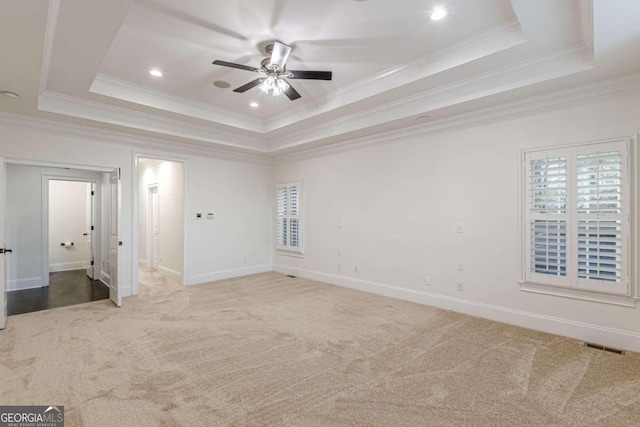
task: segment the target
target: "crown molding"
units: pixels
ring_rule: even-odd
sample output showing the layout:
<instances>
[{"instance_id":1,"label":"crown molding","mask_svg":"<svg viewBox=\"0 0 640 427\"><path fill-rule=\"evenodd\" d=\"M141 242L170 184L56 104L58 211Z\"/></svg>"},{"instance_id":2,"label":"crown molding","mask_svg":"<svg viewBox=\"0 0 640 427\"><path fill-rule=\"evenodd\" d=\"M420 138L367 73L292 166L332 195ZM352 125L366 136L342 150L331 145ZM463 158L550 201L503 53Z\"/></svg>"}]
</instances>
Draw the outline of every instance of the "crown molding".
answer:
<instances>
[{"instance_id":1,"label":"crown molding","mask_svg":"<svg viewBox=\"0 0 640 427\"><path fill-rule=\"evenodd\" d=\"M580 0L579 7L579 13L581 25L583 42L588 46L593 49L594 43L594 31L593 8L593 0Z\"/></svg>"},{"instance_id":2,"label":"crown molding","mask_svg":"<svg viewBox=\"0 0 640 427\"><path fill-rule=\"evenodd\" d=\"M250 163L267 164L273 163L273 159L266 154L242 152L228 148L215 146L207 143L192 143L179 142L143 136L133 135L129 133L95 128L87 126L6 113L0 113L0 123L9 126L32 129L58 135L82 138L94 141L131 147L148 150L156 150L184 155L202 156L219 159Z\"/></svg>"},{"instance_id":3,"label":"crown molding","mask_svg":"<svg viewBox=\"0 0 640 427\"><path fill-rule=\"evenodd\" d=\"M147 131L163 133L172 136L206 142L228 147L253 150L259 152L266 152L265 144L260 136L250 137L227 131L197 125L173 119L140 112L84 99L47 91L40 95L38 102L38 109L44 111L117 125Z\"/></svg>"},{"instance_id":4,"label":"crown molding","mask_svg":"<svg viewBox=\"0 0 640 427\"><path fill-rule=\"evenodd\" d=\"M623 94L640 90L640 73L601 82L577 86L566 90L554 92L539 96L531 97L496 107L492 107L435 120L426 123L380 133L375 135L355 138L320 147L300 151L288 154L279 154L275 151L275 164L282 164L300 161L347 152L367 146L391 141L396 139L439 134L522 117L540 111L568 107L581 104L585 101L600 97Z\"/></svg>"},{"instance_id":5,"label":"crown molding","mask_svg":"<svg viewBox=\"0 0 640 427\"><path fill-rule=\"evenodd\" d=\"M519 21L514 17L485 32L434 53L393 66L348 85L327 93L321 97L307 102L297 109L297 113L287 112L265 120L265 132L271 132L295 123L382 93L435 74L501 51L526 43ZM372 86L377 88L376 93L371 93Z\"/></svg>"},{"instance_id":6,"label":"crown molding","mask_svg":"<svg viewBox=\"0 0 640 427\"><path fill-rule=\"evenodd\" d=\"M264 126L262 120L252 118L224 109L212 106L204 103L170 95L165 92L132 83L103 74L98 74L90 87L89 92L175 113L194 117L211 122L260 133L264 133Z\"/></svg>"},{"instance_id":7,"label":"crown molding","mask_svg":"<svg viewBox=\"0 0 640 427\"><path fill-rule=\"evenodd\" d=\"M341 134L360 130L372 126L420 114L476 99L515 89L555 78L564 76L592 68L593 50L581 42L580 44L545 54L534 58L528 58L497 70L493 70L431 89L412 96L315 125L270 142L270 152L292 148L325 138L337 137Z\"/></svg>"},{"instance_id":8,"label":"crown molding","mask_svg":"<svg viewBox=\"0 0 640 427\"><path fill-rule=\"evenodd\" d=\"M40 78L39 94L45 91L47 86L51 63L52 53L57 21L58 13L60 4L60 0L50 0L45 32L42 63Z\"/></svg>"}]
</instances>

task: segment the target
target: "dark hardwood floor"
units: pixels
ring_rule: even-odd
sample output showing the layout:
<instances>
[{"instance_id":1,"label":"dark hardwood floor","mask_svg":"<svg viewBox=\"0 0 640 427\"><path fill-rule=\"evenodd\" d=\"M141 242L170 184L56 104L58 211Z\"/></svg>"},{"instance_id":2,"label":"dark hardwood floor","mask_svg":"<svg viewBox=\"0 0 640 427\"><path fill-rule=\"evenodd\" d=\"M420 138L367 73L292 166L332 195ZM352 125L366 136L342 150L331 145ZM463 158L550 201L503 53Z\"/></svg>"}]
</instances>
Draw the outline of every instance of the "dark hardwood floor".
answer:
<instances>
[{"instance_id":1,"label":"dark hardwood floor","mask_svg":"<svg viewBox=\"0 0 640 427\"><path fill-rule=\"evenodd\" d=\"M102 282L88 278L84 269L71 271L50 273L48 287L20 290L7 292L7 311L9 316L19 314L72 305L109 298L109 288Z\"/></svg>"}]
</instances>

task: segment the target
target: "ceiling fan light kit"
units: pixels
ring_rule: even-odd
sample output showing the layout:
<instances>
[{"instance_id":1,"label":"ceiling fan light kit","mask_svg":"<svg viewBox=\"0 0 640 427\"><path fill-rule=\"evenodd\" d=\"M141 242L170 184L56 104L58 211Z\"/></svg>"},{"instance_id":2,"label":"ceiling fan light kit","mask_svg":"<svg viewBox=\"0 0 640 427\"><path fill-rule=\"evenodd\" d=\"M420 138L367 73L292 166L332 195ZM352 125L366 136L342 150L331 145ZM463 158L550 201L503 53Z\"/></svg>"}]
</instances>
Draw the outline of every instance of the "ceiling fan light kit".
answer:
<instances>
[{"instance_id":1,"label":"ceiling fan light kit","mask_svg":"<svg viewBox=\"0 0 640 427\"><path fill-rule=\"evenodd\" d=\"M332 72L328 71L318 71L286 70L286 63L292 51L291 47L279 42L275 42L265 48L270 57L262 60L260 68L252 67L240 64L217 60L213 61L214 65L224 66L262 74L263 76L235 89L234 92L241 93L245 92L255 87L259 87L264 93L274 96L286 95L292 101L300 98L301 96L291 85L286 79L332 80Z\"/></svg>"}]
</instances>

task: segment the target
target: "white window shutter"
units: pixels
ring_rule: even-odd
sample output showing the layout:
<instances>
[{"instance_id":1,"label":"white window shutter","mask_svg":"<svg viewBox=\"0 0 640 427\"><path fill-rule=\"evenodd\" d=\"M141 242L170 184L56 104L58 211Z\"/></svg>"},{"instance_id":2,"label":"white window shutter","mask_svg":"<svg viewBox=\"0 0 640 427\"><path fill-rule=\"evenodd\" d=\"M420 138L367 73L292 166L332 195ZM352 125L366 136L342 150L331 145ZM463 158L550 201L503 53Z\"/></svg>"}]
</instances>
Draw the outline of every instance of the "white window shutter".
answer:
<instances>
[{"instance_id":1,"label":"white window shutter","mask_svg":"<svg viewBox=\"0 0 640 427\"><path fill-rule=\"evenodd\" d=\"M568 225L568 200L570 189L567 150L558 150L554 152L532 153L526 158L527 200L527 280L537 282L568 286L570 282L567 275L569 265L569 257L567 239L570 232Z\"/></svg>"},{"instance_id":2,"label":"white window shutter","mask_svg":"<svg viewBox=\"0 0 640 427\"><path fill-rule=\"evenodd\" d=\"M628 209L630 205L628 162L628 148L626 142L614 142L587 146L582 146L577 148L576 183L576 204L577 236L575 244L577 248L577 287L604 292L627 294L628 290L628 241L630 229Z\"/></svg>"},{"instance_id":3,"label":"white window shutter","mask_svg":"<svg viewBox=\"0 0 640 427\"><path fill-rule=\"evenodd\" d=\"M562 149L525 152L525 208L526 216L525 239L525 281L535 284L558 286L604 293L630 295L629 266L632 197L629 164L629 140L580 145Z\"/></svg>"},{"instance_id":4,"label":"white window shutter","mask_svg":"<svg viewBox=\"0 0 640 427\"><path fill-rule=\"evenodd\" d=\"M277 186L277 201L276 248L279 250L302 253L302 199L301 195L302 189L300 181L294 183L282 184Z\"/></svg>"}]
</instances>

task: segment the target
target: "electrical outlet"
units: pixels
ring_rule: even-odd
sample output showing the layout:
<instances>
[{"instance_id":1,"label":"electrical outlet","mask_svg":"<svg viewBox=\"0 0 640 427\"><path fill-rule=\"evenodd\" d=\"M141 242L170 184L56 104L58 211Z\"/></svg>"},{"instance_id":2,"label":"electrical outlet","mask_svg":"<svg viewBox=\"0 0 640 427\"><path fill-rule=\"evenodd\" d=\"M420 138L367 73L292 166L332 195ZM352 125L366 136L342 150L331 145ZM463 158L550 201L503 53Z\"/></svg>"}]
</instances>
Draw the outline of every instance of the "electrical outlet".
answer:
<instances>
[{"instance_id":1,"label":"electrical outlet","mask_svg":"<svg viewBox=\"0 0 640 427\"><path fill-rule=\"evenodd\" d=\"M457 290L460 291L464 291L464 282L462 281L457 281Z\"/></svg>"},{"instance_id":2,"label":"electrical outlet","mask_svg":"<svg viewBox=\"0 0 640 427\"><path fill-rule=\"evenodd\" d=\"M457 223L456 225L456 229L457 233L464 233L464 227L463 223Z\"/></svg>"},{"instance_id":3,"label":"electrical outlet","mask_svg":"<svg viewBox=\"0 0 640 427\"><path fill-rule=\"evenodd\" d=\"M337 268L339 269L337 270L342 270L342 264L339 263Z\"/></svg>"},{"instance_id":4,"label":"electrical outlet","mask_svg":"<svg viewBox=\"0 0 640 427\"><path fill-rule=\"evenodd\" d=\"M247 258L245 255L243 262L246 263L247 262Z\"/></svg>"},{"instance_id":5,"label":"electrical outlet","mask_svg":"<svg viewBox=\"0 0 640 427\"><path fill-rule=\"evenodd\" d=\"M354 266L354 269L355 273L359 273L359 268L358 266Z\"/></svg>"},{"instance_id":6,"label":"electrical outlet","mask_svg":"<svg viewBox=\"0 0 640 427\"><path fill-rule=\"evenodd\" d=\"M341 249L340 251L339 249L337 253L339 258L340 256L341 258L342 254Z\"/></svg>"},{"instance_id":7,"label":"electrical outlet","mask_svg":"<svg viewBox=\"0 0 640 427\"><path fill-rule=\"evenodd\" d=\"M425 276L425 284L426 286L430 286L431 284L431 276L427 276L429 275Z\"/></svg>"},{"instance_id":8,"label":"electrical outlet","mask_svg":"<svg viewBox=\"0 0 640 427\"><path fill-rule=\"evenodd\" d=\"M464 271L463 263L462 262L458 262L457 265L457 271L461 272Z\"/></svg>"}]
</instances>

